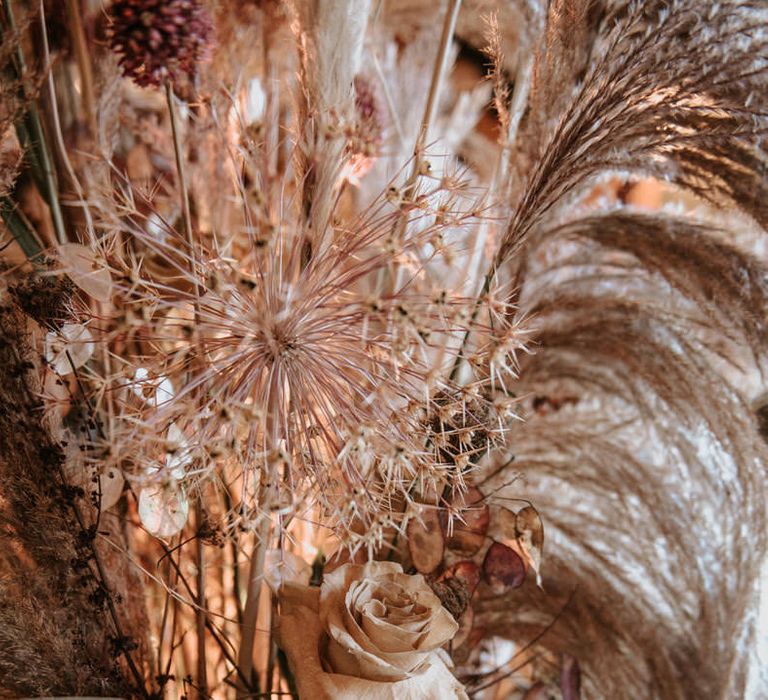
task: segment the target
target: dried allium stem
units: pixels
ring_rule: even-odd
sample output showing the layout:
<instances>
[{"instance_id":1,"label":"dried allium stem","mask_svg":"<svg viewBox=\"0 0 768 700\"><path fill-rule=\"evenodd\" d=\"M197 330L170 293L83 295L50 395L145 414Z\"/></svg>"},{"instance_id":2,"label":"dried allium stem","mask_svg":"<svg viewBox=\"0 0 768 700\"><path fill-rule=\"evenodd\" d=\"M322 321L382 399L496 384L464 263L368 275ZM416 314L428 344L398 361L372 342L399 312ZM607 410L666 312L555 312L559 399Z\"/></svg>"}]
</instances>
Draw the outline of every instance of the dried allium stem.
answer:
<instances>
[{"instance_id":1,"label":"dried allium stem","mask_svg":"<svg viewBox=\"0 0 768 700\"><path fill-rule=\"evenodd\" d=\"M246 603L243 616L241 644L238 656L238 667L241 680L239 686L238 699L251 697L249 687L252 683L254 643L257 625L258 611L261 589L263 582L264 563L268 546L271 526L271 520L268 513L263 513L255 535L255 541L251 556L251 562L249 570Z\"/></svg>"}]
</instances>

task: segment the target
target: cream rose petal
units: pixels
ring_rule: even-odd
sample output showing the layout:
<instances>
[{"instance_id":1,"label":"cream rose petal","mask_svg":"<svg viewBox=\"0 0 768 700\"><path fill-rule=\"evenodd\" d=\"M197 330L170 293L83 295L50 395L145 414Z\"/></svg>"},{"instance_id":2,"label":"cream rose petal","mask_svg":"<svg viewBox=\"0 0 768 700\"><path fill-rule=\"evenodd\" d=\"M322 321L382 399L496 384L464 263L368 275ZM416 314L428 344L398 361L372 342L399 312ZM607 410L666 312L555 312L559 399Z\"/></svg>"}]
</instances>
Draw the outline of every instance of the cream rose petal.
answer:
<instances>
[{"instance_id":1,"label":"cream rose petal","mask_svg":"<svg viewBox=\"0 0 768 700\"><path fill-rule=\"evenodd\" d=\"M280 589L279 596L281 610L277 628L279 644L286 654L297 684L299 697L315 700L468 700L466 693L437 652L430 654L428 661L416 675L399 681L379 682L337 673L329 673L324 669L319 652L324 631L321 621L321 602L318 590L288 583ZM340 577L343 582L347 574L354 576L354 572L346 572ZM329 594L326 590L324 598L327 604Z\"/></svg>"},{"instance_id":2,"label":"cream rose petal","mask_svg":"<svg viewBox=\"0 0 768 700\"><path fill-rule=\"evenodd\" d=\"M328 670L373 680L390 681L402 680L421 670L431 651L449 640L459 627L427 585L423 577L404 574L400 565L392 562L373 562L363 565L346 564L327 576L322 587L320 609L321 620L329 636L324 652ZM365 605L375 599L389 607L390 620L377 620L375 615L365 613ZM388 634L397 623L397 633Z\"/></svg>"},{"instance_id":3,"label":"cream rose petal","mask_svg":"<svg viewBox=\"0 0 768 700\"><path fill-rule=\"evenodd\" d=\"M362 627L368 638L384 651L391 652L414 651L414 635L418 635L428 622L428 618L416 621L411 618L400 620L395 616L387 614L386 605L380 601L371 601L365 604L362 613ZM378 609L379 605L382 609Z\"/></svg>"}]
</instances>

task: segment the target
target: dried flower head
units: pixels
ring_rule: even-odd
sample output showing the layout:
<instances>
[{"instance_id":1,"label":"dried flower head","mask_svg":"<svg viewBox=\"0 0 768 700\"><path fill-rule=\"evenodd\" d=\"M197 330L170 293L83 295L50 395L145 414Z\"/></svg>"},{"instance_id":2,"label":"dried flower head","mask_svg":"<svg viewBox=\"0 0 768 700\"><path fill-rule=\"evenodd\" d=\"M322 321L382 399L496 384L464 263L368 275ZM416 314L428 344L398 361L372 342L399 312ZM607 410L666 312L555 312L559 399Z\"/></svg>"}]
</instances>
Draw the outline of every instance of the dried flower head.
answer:
<instances>
[{"instance_id":1,"label":"dried flower head","mask_svg":"<svg viewBox=\"0 0 768 700\"><path fill-rule=\"evenodd\" d=\"M371 167L376 158L381 154L384 141L387 116L377 84L369 77L363 74L359 74L354 77L354 90L355 122L347 141L347 150L350 160L348 168L354 177L358 178L363 176Z\"/></svg>"},{"instance_id":2,"label":"dried flower head","mask_svg":"<svg viewBox=\"0 0 768 700\"><path fill-rule=\"evenodd\" d=\"M176 82L194 73L195 65L206 57L211 45L213 29L212 19L199 0L115 0L110 9L112 24L110 31L110 42L113 50L121 55L120 62L125 74L142 86L157 86L166 80Z\"/></svg>"}]
</instances>

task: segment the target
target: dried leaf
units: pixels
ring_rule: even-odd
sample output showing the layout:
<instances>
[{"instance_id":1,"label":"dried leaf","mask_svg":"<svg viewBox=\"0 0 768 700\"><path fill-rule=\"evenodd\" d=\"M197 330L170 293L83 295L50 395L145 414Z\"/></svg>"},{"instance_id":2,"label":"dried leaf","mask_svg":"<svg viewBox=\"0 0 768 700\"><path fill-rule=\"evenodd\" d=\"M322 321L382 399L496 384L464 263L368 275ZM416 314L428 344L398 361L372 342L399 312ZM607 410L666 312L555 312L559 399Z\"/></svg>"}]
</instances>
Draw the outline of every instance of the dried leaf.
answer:
<instances>
[{"instance_id":1,"label":"dried leaf","mask_svg":"<svg viewBox=\"0 0 768 700\"><path fill-rule=\"evenodd\" d=\"M413 564L417 571L423 574L431 573L442 563L445 546L445 540L438 510L433 508L423 508L419 514L411 519L407 527L407 535L409 550Z\"/></svg>"},{"instance_id":2,"label":"dried leaf","mask_svg":"<svg viewBox=\"0 0 768 700\"><path fill-rule=\"evenodd\" d=\"M95 252L86 246L75 243L63 244L59 249L59 256L70 279L82 290L97 301L106 302L110 301L112 292L112 284L111 275L104 262L98 260Z\"/></svg>"},{"instance_id":3,"label":"dried leaf","mask_svg":"<svg viewBox=\"0 0 768 700\"><path fill-rule=\"evenodd\" d=\"M517 513L516 520L516 538L522 546L530 561L530 565L536 574L537 585L541 586L540 568L544 539L544 530L542 520L537 510L532 506L526 506Z\"/></svg>"}]
</instances>

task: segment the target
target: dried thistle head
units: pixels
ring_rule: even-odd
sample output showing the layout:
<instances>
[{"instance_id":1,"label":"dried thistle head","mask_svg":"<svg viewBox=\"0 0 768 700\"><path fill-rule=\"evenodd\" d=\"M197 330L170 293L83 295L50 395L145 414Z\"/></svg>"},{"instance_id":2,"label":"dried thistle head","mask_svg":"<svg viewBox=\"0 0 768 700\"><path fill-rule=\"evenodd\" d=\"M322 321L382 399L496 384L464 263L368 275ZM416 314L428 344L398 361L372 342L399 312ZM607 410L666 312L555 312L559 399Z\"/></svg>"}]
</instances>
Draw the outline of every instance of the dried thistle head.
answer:
<instances>
[{"instance_id":1,"label":"dried thistle head","mask_svg":"<svg viewBox=\"0 0 768 700\"><path fill-rule=\"evenodd\" d=\"M211 46L213 34L213 24L210 16L200 0L115 0L110 8L111 26L109 32L110 44L113 50L120 55L120 63L125 74L143 87L160 85L167 80L177 83L193 75L197 63L206 58Z\"/></svg>"}]
</instances>

